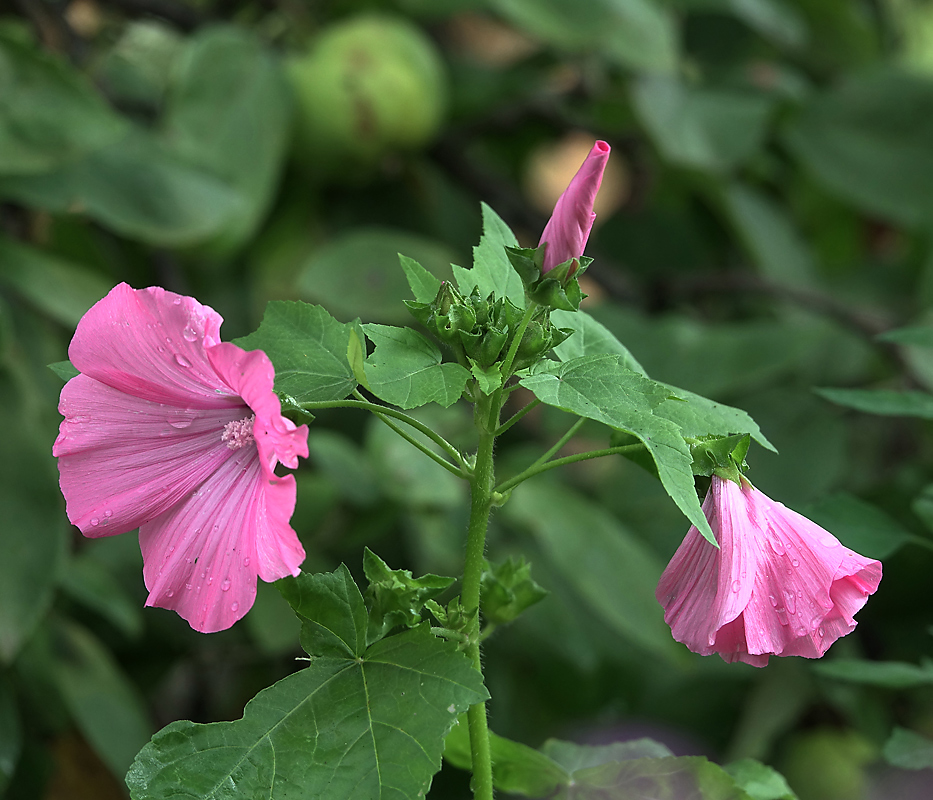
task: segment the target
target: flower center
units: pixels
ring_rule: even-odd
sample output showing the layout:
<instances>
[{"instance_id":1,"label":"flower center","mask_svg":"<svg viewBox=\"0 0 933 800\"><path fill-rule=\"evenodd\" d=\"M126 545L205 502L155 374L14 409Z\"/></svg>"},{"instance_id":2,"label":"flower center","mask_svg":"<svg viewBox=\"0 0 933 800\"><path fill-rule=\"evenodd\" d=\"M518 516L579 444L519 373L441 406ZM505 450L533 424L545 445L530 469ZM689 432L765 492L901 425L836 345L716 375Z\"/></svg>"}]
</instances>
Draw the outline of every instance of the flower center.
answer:
<instances>
[{"instance_id":1,"label":"flower center","mask_svg":"<svg viewBox=\"0 0 933 800\"><path fill-rule=\"evenodd\" d=\"M230 422L225 425L222 434L221 439L229 449L234 450L241 448L254 441L252 430L255 419L255 414L242 419Z\"/></svg>"}]
</instances>

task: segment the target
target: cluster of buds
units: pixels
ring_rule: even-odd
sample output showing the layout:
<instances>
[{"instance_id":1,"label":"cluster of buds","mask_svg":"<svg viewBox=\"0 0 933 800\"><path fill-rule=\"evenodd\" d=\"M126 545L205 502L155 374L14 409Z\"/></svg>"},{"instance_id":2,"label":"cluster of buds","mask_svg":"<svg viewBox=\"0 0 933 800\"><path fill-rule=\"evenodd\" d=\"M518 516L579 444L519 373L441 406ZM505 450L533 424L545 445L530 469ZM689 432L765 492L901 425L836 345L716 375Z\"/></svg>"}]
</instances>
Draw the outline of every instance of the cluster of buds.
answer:
<instances>
[{"instance_id":1,"label":"cluster of buds","mask_svg":"<svg viewBox=\"0 0 933 800\"><path fill-rule=\"evenodd\" d=\"M408 308L418 321L452 349L461 363L485 369L496 363L508 350L521 324L524 312L507 298L497 298L493 292L484 298L476 287L466 298L449 282L444 281L432 303L406 302ZM530 366L544 354L567 338L572 331L553 326L547 316L547 308L543 306L526 328L512 366L515 370Z\"/></svg>"}]
</instances>

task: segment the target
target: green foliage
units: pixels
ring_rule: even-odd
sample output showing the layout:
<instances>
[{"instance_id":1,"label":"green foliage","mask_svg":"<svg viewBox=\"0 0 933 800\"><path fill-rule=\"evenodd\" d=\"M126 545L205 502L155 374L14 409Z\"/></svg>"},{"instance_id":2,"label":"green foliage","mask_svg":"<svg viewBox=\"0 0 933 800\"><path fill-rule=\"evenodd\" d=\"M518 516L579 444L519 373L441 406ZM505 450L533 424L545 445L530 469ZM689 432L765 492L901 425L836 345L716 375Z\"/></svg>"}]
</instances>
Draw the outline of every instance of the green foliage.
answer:
<instances>
[{"instance_id":1,"label":"green foliage","mask_svg":"<svg viewBox=\"0 0 933 800\"><path fill-rule=\"evenodd\" d=\"M914 536L892 517L874 505L848 494L840 493L825 498L807 508L807 516L815 522L833 533L843 544L859 553L871 558L886 559L906 544L913 540Z\"/></svg>"},{"instance_id":2,"label":"green foliage","mask_svg":"<svg viewBox=\"0 0 933 800\"><path fill-rule=\"evenodd\" d=\"M891 661L881 663L854 659L835 659L817 663L814 668L819 675L832 679L892 689L905 689L933 684L933 663L927 661L921 666L906 663Z\"/></svg>"},{"instance_id":3,"label":"green foliage","mask_svg":"<svg viewBox=\"0 0 933 800\"><path fill-rule=\"evenodd\" d=\"M896 727L891 736L885 744L883 751L884 758L891 764L897 767L915 770L933 767L933 741L926 737L900 727Z\"/></svg>"},{"instance_id":4,"label":"green foliage","mask_svg":"<svg viewBox=\"0 0 933 800\"><path fill-rule=\"evenodd\" d=\"M478 288L481 298L493 293L500 298L505 298L519 308L523 308L525 304L523 283L508 259L505 248L517 246L518 242L512 232L493 209L484 203L482 207L483 221L483 233L479 245L473 249L473 268L469 270L454 266L454 273L460 292L466 296L472 294L474 288Z\"/></svg>"},{"instance_id":5,"label":"green foliage","mask_svg":"<svg viewBox=\"0 0 933 800\"><path fill-rule=\"evenodd\" d=\"M933 395L918 391L903 391L840 389L821 388L814 390L822 397L834 403L868 413L890 416L907 416L933 420Z\"/></svg>"},{"instance_id":6,"label":"green foliage","mask_svg":"<svg viewBox=\"0 0 933 800\"><path fill-rule=\"evenodd\" d=\"M490 566L482 575L481 608L484 619L496 625L510 623L524 611L547 597L548 593L531 578L531 565L521 557L517 558L510 557L504 561Z\"/></svg>"}]
</instances>

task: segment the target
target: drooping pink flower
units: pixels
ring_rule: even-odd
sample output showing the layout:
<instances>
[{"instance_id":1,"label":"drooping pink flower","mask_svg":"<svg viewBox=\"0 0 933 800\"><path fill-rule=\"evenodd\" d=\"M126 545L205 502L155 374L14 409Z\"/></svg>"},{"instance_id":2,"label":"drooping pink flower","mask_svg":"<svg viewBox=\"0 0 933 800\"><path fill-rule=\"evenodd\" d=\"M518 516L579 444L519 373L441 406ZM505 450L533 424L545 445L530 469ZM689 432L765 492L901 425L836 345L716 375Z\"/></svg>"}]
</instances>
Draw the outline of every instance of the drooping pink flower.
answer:
<instances>
[{"instance_id":1,"label":"drooping pink flower","mask_svg":"<svg viewBox=\"0 0 933 800\"><path fill-rule=\"evenodd\" d=\"M716 550L693 525L661 577L656 594L675 639L702 656L718 652L726 662L742 661L758 667L767 665L769 655L820 658L834 641L855 629L854 615L877 589L882 576L881 562L863 557L844 546L825 529L764 495L743 478L742 486L714 475L702 508L721 548Z\"/></svg>"},{"instance_id":2,"label":"drooping pink flower","mask_svg":"<svg viewBox=\"0 0 933 800\"><path fill-rule=\"evenodd\" d=\"M64 417L54 448L69 519L88 537L109 536L138 528L149 605L175 610L195 629L206 633L226 629L243 616L255 601L257 576L268 582L298 572L305 553L289 521L297 499L294 476L278 477L273 471L278 462L295 469L298 456L308 457L307 426L298 427L282 415L279 399L273 392L274 368L263 351L247 352L233 344L220 342L221 315L193 299L153 287L137 291L122 283L91 308L81 320L69 348L69 358L80 373L62 389L59 410Z\"/></svg>"},{"instance_id":3,"label":"drooping pink flower","mask_svg":"<svg viewBox=\"0 0 933 800\"><path fill-rule=\"evenodd\" d=\"M571 259L578 259L582 256L596 216L592 209L610 153L610 146L604 141L596 141L582 165L556 203L552 215L542 233L539 244L547 243L542 269L545 273L560 264Z\"/></svg>"}]
</instances>

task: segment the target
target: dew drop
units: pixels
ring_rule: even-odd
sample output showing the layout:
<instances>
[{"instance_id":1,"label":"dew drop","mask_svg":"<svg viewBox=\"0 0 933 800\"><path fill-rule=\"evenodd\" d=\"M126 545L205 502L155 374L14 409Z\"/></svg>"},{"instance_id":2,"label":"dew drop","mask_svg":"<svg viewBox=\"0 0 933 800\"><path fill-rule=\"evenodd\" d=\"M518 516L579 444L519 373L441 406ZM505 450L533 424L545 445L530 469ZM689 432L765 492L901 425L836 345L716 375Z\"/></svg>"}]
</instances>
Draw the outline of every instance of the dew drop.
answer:
<instances>
[{"instance_id":1,"label":"dew drop","mask_svg":"<svg viewBox=\"0 0 933 800\"><path fill-rule=\"evenodd\" d=\"M180 305L181 303L181 298L177 295L173 300L173 304L176 305Z\"/></svg>"},{"instance_id":2,"label":"dew drop","mask_svg":"<svg viewBox=\"0 0 933 800\"><path fill-rule=\"evenodd\" d=\"M780 539L776 538L769 538L769 544L772 550L778 555L783 555L786 551L785 547L783 543Z\"/></svg>"},{"instance_id":3,"label":"dew drop","mask_svg":"<svg viewBox=\"0 0 933 800\"><path fill-rule=\"evenodd\" d=\"M243 566L247 568L250 564L250 558L246 556L243 560Z\"/></svg>"},{"instance_id":4,"label":"dew drop","mask_svg":"<svg viewBox=\"0 0 933 800\"><path fill-rule=\"evenodd\" d=\"M175 550L176 549L174 545L173 545L168 548L169 555L170 554L172 554Z\"/></svg>"},{"instance_id":5,"label":"dew drop","mask_svg":"<svg viewBox=\"0 0 933 800\"><path fill-rule=\"evenodd\" d=\"M819 635L822 639L825 635L825 631L823 627L819 627L818 632Z\"/></svg>"},{"instance_id":6,"label":"dew drop","mask_svg":"<svg viewBox=\"0 0 933 800\"><path fill-rule=\"evenodd\" d=\"M769 601L772 606L776 608L777 606L777 600L774 595L769 595Z\"/></svg>"},{"instance_id":7,"label":"dew drop","mask_svg":"<svg viewBox=\"0 0 933 800\"><path fill-rule=\"evenodd\" d=\"M201 579L207 578L206 577L206 571L202 571L202 572L200 575Z\"/></svg>"},{"instance_id":8,"label":"dew drop","mask_svg":"<svg viewBox=\"0 0 933 800\"><path fill-rule=\"evenodd\" d=\"M194 342L198 337L198 333L190 326L186 326L183 332L183 337L186 341L190 342Z\"/></svg>"},{"instance_id":9,"label":"dew drop","mask_svg":"<svg viewBox=\"0 0 933 800\"><path fill-rule=\"evenodd\" d=\"M211 576L207 578L208 585L212 585L213 581L213 576Z\"/></svg>"},{"instance_id":10,"label":"dew drop","mask_svg":"<svg viewBox=\"0 0 933 800\"><path fill-rule=\"evenodd\" d=\"M113 514L112 510L106 510L102 513L104 517L110 519L113 515Z\"/></svg>"},{"instance_id":11,"label":"dew drop","mask_svg":"<svg viewBox=\"0 0 933 800\"><path fill-rule=\"evenodd\" d=\"M173 597L174 593L173 591L168 591L166 594L166 596L170 598Z\"/></svg>"},{"instance_id":12,"label":"dew drop","mask_svg":"<svg viewBox=\"0 0 933 800\"><path fill-rule=\"evenodd\" d=\"M172 341L171 337L166 337L165 341L167 342L165 343L171 344L172 342Z\"/></svg>"},{"instance_id":13,"label":"dew drop","mask_svg":"<svg viewBox=\"0 0 933 800\"><path fill-rule=\"evenodd\" d=\"M91 518L90 523L91 525L97 527L100 523L100 522L99 518L95 517Z\"/></svg>"},{"instance_id":14,"label":"dew drop","mask_svg":"<svg viewBox=\"0 0 933 800\"><path fill-rule=\"evenodd\" d=\"M163 353L165 352L165 348L163 346L159 345L157 349L158 349L158 352Z\"/></svg>"},{"instance_id":15,"label":"dew drop","mask_svg":"<svg viewBox=\"0 0 933 800\"><path fill-rule=\"evenodd\" d=\"M230 588L231 584L231 580L227 577L222 583L221 587L222 591L227 592Z\"/></svg>"},{"instance_id":16,"label":"dew drop","mask_svg":"<svg viewBox=\"0 0 933 800\"><path fill-rule=\"evenodd\" d=\"M793 567L798 567L799 565L799 560L797 559L792 559L792 563L791 561Z\"/></svg>"},{"instance_id":17,"label":"dew drop","mask_svg":"<svg viewBox=\"0 0 933 800\"><path fill-rule=\"evenodd\" d=\"M738 580L734 580L732 583L731 588L733 593L738 593L740 589L741 584Z\"/></svg>"},{"instance_id":18,"label":"dew drop","mask_svg":"<svg viewBox=\"0 0 933 800\"><path fill-rule=\"evenodd\" d=\"M168 419L168 424L172 427L176 429L185 429L191 425L193 420L185 418L174 418L169 420Z\"/></svg>"},{"instance_id":19,"label":"dew drop","mask_svg":"<svg viewBox=\"0 0 933 800\"><path fill-rule=\"evenodd\" d=\"M239 606L238 602L233 602L230 607L231 611L235 612L238 610Z\"/></svg>"},{"instance_id":20,"label":"dew drop","mask_svg":"<svg viewBox=\"0 0 933 800\"><path fill-rule=\"evenodd\" d=\"M187 368L191 366L190 361L184 356L178 353L174 354L174 360L179 366Z\"/></svg>"},{"instance_id":21,"label":"dew drop","mask_svg":"<svg viewBox=\"0 0 933 800\"><path fill-rule=\"evenodd\" d=\"M793 615L796 611L796 597L794 592L790 590L786 590L784 593L785 600L788 613Z\"/></svg>"},{"instance_id":22,"label":"dew drop","mask_svg":"<svg viewBox=\"0 0 933 800\"><path fill-rule=\"evenodd\" d=\"M186 583L185 585L185 589L189 591L192 589L192 584L190 583Z\"/></svg>"},{"instance_id":23,"label":"dew drop","mask_svg":"<svg viewBox=\"0 0 933 800\"><path fill-rule=\"evenodd\" d=\"M820 542L823 546L832 548L840 545L838 539L827 532L825 536L821 537Z\"/></svg>"}]
</instances>

